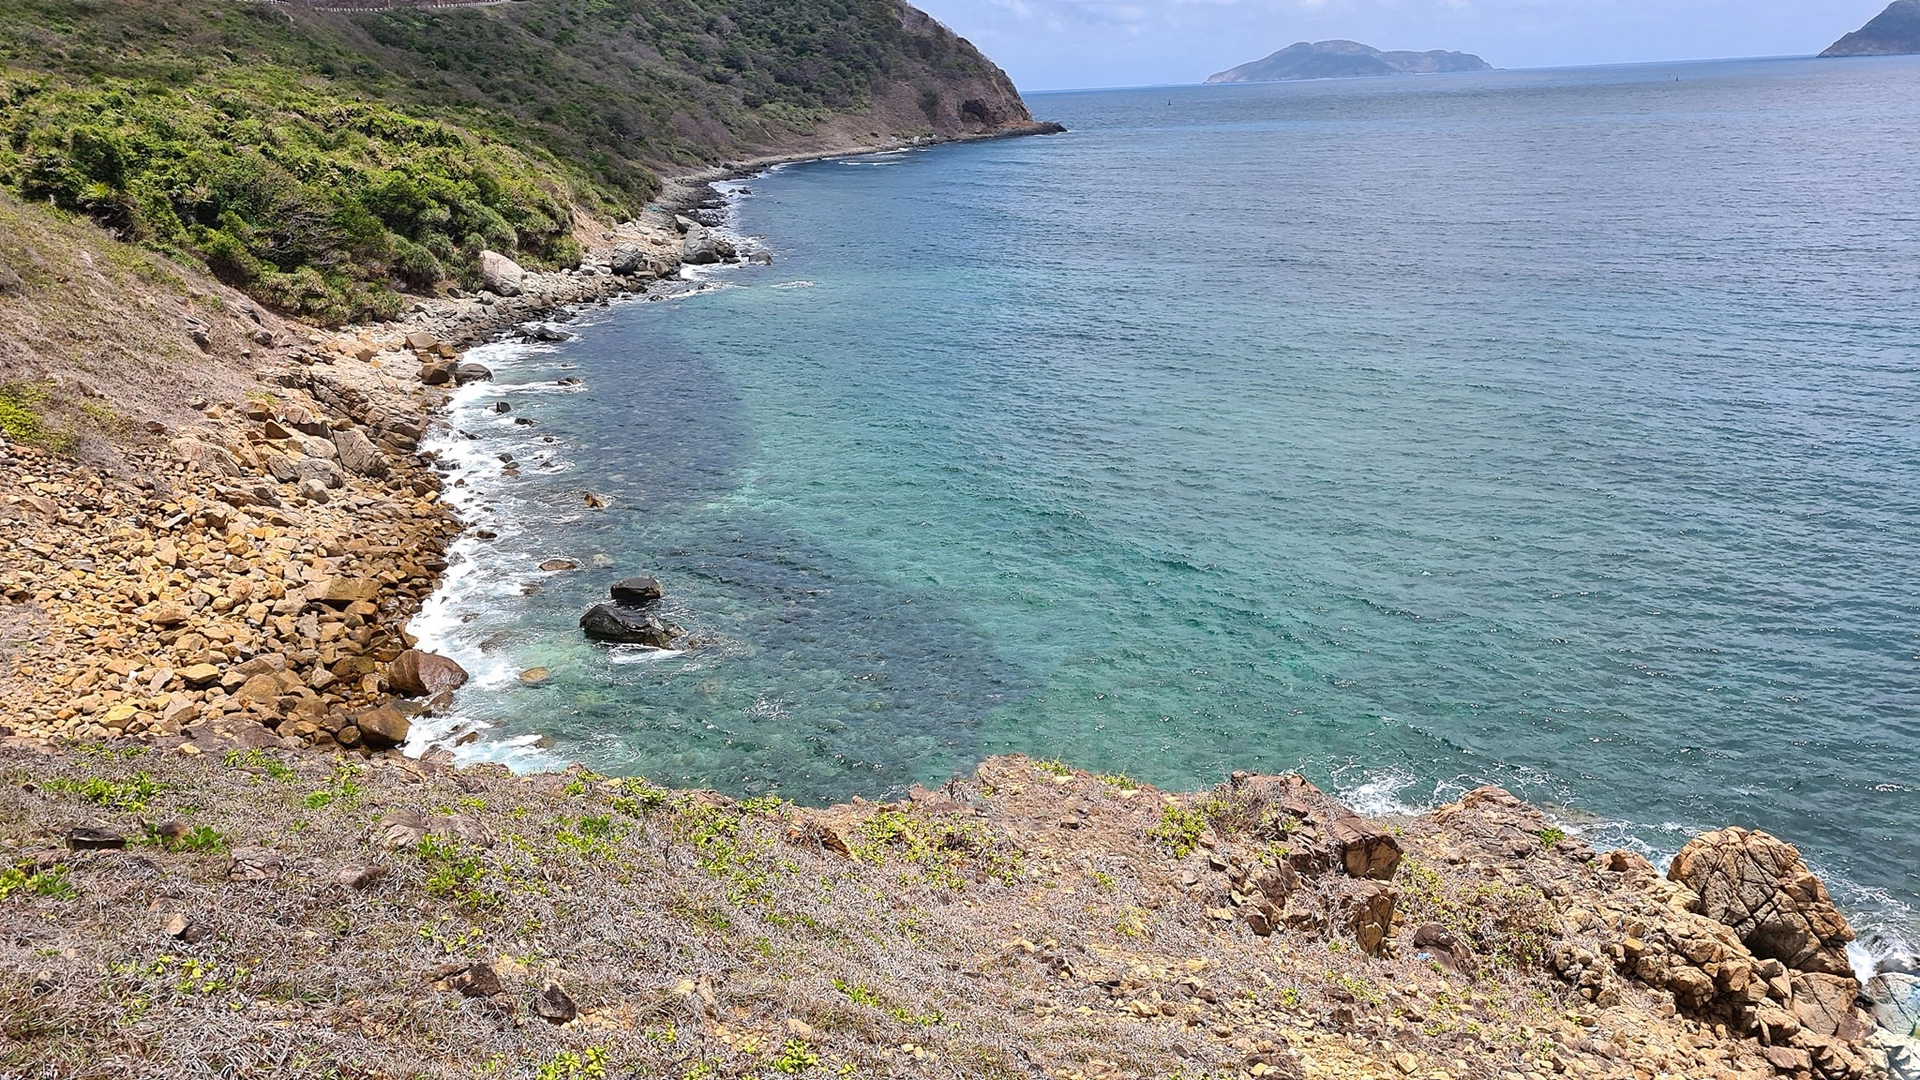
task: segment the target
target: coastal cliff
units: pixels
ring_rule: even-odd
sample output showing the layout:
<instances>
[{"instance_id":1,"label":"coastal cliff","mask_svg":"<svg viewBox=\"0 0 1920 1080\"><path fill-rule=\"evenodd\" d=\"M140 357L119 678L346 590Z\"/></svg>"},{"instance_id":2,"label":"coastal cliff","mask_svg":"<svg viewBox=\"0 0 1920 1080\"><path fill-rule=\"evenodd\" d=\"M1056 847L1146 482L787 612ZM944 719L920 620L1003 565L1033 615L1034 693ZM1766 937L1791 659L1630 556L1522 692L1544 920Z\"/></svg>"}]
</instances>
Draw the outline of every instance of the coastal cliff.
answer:
<instances>
[{"instance_id":1,"label":"coastal cliff","mask_svg":"<svg viewBox=\"0 0 1920 1080\"><path fill-rule=\"evenodd\" d=\"M479 253L491 249L541 269L570 268L601 223L632 219L659 198L663 177L744 159L1040 131L1008 77L970 44L918 10L896 0L742 0L700 6L524 0L505 4L385 5L146 0L101 5L71 0L0 0L0 153L0 189L93 218L122 238L195 264L274 310L329 324L397 315L400 292L480 285Z\"/></svg>"},{"instance_id":2,"label":"coastal cliff","mask_svg":"<svg viewBox=\"0 0 1920 1080\"><path fill-rule=\"evenodd\" d=\"M1859 30L1846 35L1819 55L1823 57L1840 57L1909 54L1920 54L1920 0L1895 0L1884 11Z\"/></svg>"}]
</instances>

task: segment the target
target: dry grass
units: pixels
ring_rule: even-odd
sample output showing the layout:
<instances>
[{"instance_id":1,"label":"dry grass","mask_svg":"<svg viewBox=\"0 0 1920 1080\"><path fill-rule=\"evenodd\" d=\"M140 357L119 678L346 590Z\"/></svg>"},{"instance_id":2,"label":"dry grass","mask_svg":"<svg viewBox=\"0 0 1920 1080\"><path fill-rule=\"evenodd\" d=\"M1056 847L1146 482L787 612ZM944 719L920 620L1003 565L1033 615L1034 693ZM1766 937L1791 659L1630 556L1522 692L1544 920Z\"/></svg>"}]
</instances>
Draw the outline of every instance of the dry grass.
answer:
<instances>
[{"instance_id":1,"label":"dry grass","mask_svg":"<svg viewBox=\"0 0 1920 1080\"><path fill-rule=\"evenodd\" d=\"M119 242L90 223L0 193L0 297L0 389L13 388L10 397L32 399L56 446L73 446L95 461L118 461L117 446L145 437L149 420L171 428L201 419L187 404L193 397L238 401L252 382L252 333L265 327L284 336L285 325L262 310L259 322L245 312L253 306L235 292L166 259ZM209 337L205 351L190 336L197 329Z\"/></svg>"},{"instance_id":2,"label":"dry grass","mask_svg":"<svg viewBox=\"0 0 1920 1080\"><path fill-rule=\"evenodd\" d=\"M1538 889L1492 883L1485 867L1435 854L1401 885L1407 920L1443 919L1480 957L1471 977L1442 968L1406 945L1414 926L1401 925L1383 957L1366 957L1343 929L1254 936L1243 922L1215 917L1223 878L1209 867L1258 855L1251 836L1209 828L1190 854L1156 832L1169 807L1218 810L1219 797L1170 798L1129 783L1007 758L910 803L804 810L773 801L737 802L575 772L545 776L260 752L218 760L130 748L53 756L0 748L0 862L28 872L0 906L0 1076L597 1077L933 1077L1548 1076L1577 1058L1599 1076L1634 1075L1616 1047L1652 1032L1668 1050L1699 1034L1645 992L1602 1014L1549 973L1515 935L1554 935L1570 894L1550 906ZM135 837L126 851L40 853L84 823ZM504 987L496 997L464 998L443 980L477 962L493 966ZM263 846L283 861L264 881L229 880L233 851ZM534 999L552 981L579 1003L579 1018L559 1027L537 1017ZM1407 834L1418 860L1422 835L1450 855L1462 840L1422 819ZM1574 857L1544 851L1535 861L1556 880L1589 871ZM373 864L389 872L365 891L339 883L340 872ZM1331 904L1343 884L1309 877L1300 895ZM149 824L178 820L191 833L143 843ZM390 825L409 810L429 816L424 839ZM163 928L176 913L204 929L176 939ZM1714 1045L1725 1073L1740 1048Z\"/></svg>"}]
</instances>

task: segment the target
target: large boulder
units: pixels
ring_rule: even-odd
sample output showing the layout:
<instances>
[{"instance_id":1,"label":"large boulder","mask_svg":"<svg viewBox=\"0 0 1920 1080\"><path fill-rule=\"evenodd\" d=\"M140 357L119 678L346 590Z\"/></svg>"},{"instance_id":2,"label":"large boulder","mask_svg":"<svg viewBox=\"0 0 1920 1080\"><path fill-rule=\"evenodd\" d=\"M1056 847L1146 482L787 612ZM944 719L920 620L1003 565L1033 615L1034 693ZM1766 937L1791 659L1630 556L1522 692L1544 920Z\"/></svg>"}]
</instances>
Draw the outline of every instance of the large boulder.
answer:
<instances>
[{"instance_id":1,"label":"large boulder","mask_svg":"<svg viewBox=\"0 0 1920 1080\"><path fill-rule=\"evenodd\" d=\"M180 460L201 472L216 476L240 476L244 471L232 454L222 447L188 437L182 437L174 441L172 446Z\"/></svg>"},{"instance_id":2,"label":"large boulder","mask_svg":"<svg viewBox=\"0 0 1920 1080\"><path fill-rule=\"evenodd\" d=\"M1903 1038L1920 1038L1920 977L1897 973L1883 973L1875 976L1865 985L1863 996L1870 1005L1873 1017L1879 1026Z\"/></svg>"},{"instance_id":3,"label":"large boulder","mask_svg":"<svg viewBox=\"0 0 1920 1080\"><path fill-rule=\"evenodd\" d=\"M597 604L580 618L580 628L591 639L617 643L640 644L663 649L670 648L679 630L651 615L610 604Z\"/></svg>"},{"instance_id":4,"label":"large boulder","mask_svg":"<svg viewBox=\"0 0 1920 1080\"><path fill-rule=\"evenodd\" d=\"M369 748L384 749L400 745L406 741L410 728L409 721L395 709L389 706L380 706L357 713L353 719L361 739Z\"/></svg>"},{"instance_id":5,"label":"large boulder","mask_svg":"<svg viewBox=\"0 0 1920 1080\"><path fill-rule=\"evenodd\" d=\"M500 296L514 296L522 293L525 271L509 257L490 250L483 250L480 257L481 277L486 288Z\"/></svg>"},{"instance_id":6,"label":"large boulder","mask_svg":"<svg viewBox=\"0 0 1920 1080\"><path fill-rule=\"evenodd\" d=\"M442 692L457 689L469 679L468 673L455 660L433 653L409 648L402 653L388 666L387 679L389 688L393 693L405 697L429 697Z\"/></svg>"},{"instance_id":7,"label":"large boulder","mask_svg":"<svg viewBox=\"0 0 1920 1080\"><path fill-rule=\"evenodd\" d=\"M664 596L664 591L660 583L649 575L637 575L617 581L610 588L610 594L615 603L626 606L641 606L658 601Z\"/></svg>"},{"instance_id":8,"label":"large boulder","mask_svg":"<svg viewBox=\"0 0 1920 1080\"><path fill-rule=\"evenodd\" d=\"M453 370L453 379L456 385L463 386L476 381L491 381L493 377L491 370L485 366L477 363L459 363Z\"/></svg>"},{"instance_id":9,"label":"large boulder","mask_svg":"<svg viewBox=\"0 0 1920 1080\"><path fill-rule=\"evenodd\" d=\"M682 244L682 258L685 263L696 265L712 264L737 259L737 251L733 246L704 226L695 223L687 231Z\"/></svg>"},{"instance_id":10,"label":"large boulder","mask_svg":"<svg viewBox=\"0 0 1920 1080\"><path fill-rule=\"evenodd\" d=\"M619 243L609 251L609 268L615 275L630 275L649 268L645 251L639 245L631 243Z\"/></svg>"},{"instance_id":11,"label":"large boulder","mask_svg":"<svg viewBox=\"0 0 1920 1080\"><path fill-rule=\"evenodd\" d=\"M389 473L389 464L385 456L358 427L339 430L333 433L333 442L343 466L348 470L358 475L375 478L383 478Z\"/></svg>"},{"instance_id":12,"label":"large boulder","mask_svg":"<svg viewBox=\"0 0 1920 1080\"><path fill-rule=\"evenodd\" d=\"M1755 956L1778 960L1796 971L1852 977L1845 945L1855 937L1846 920L1832 902L1822 882L1810 872L1795 847L1764 832L1732 828L1704 833L1689 842L1672 861L1668 876L1698 895L1697 912L1730 927Z\"/></svg>"}]
</instances>

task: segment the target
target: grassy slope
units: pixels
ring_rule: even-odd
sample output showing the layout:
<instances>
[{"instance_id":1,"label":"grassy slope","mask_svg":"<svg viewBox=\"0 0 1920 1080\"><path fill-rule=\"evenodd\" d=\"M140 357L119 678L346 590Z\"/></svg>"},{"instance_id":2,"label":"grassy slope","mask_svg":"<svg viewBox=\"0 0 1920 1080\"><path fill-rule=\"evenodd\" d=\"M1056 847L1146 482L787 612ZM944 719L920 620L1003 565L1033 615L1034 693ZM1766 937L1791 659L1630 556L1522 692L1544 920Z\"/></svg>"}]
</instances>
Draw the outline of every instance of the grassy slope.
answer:
<instances>
[{"instance_id":1,"label":"grassy slope","mask_svg":"<svg viewBox=\"0 0 1920 1080\"><path fill-rule=\"evenodd\" d=\"M892 0L541 0L484 8L344 14L222 0L0 0L0 187L90 214L128 238L204 260L222 277L285 309L335 320L391 313L391 286L470 274L479 247L492 246L547 264L572 259L571 209L629 215L657 191L660 170L802 145L821 126L907 94L920 108L878 117L876 136L956 130L963 96L986 96L1017 120L1026 115L1006 78L970 46L936 25L909 29Z\"/></svg>"},{"instance_id":2,"label":"grassy slope","mask_svg":"<svg viewBox=\"0 0 1920 1080\"><path fill-rule=\"evenodd\" d=\"M1479 810L1407 825L1397 956L1366 957L1343 926L1255 937L1225 906L1221 858L1268 859L1250 825L1222 826L1230 799L1163 798L1128 781L1010 757L912 805L804 811L766 799L742 804L579 773L517 778L496 767L459 772L261 752L215 759L137 748L47 757L0 748L0 1067L69 1078L168 1075L312 1077L810 1077L1123 1078L1546 1077L1571 1060L1570 1075L1743 1077L1772 1073L1752 1046L1686 1038L1660 1016L1660 994L1623 986L1619 1005L1598 1010L1540 963L1550 942L1603 943L1559 926L1563 910L1616 904L1661 923L1658 883L1631 884L1530 836L1518 860L1473 845L1496 825ZM1414 928L1431 922L1481 959L1471 976L1446 970L1406 943ZM46 851L83 822L134 837L126 853ZM577 1001L580 1016L561 1027L540 1021L537 997L552 982ZM467 997L445 978L481 962L499 975L497 993ZM176 840L140 843L144 822L180 822ZM232 859L265 865L245 848L268 848L279 863L252 880ZM1334 897L1347 883L1312 877L1295 898ZM426 811L429 836L391 826L406 811ZM388 872L365 889L340 880L369 864Z\"/></svg>"},{"instance_id":3,"label":"grassy slope","mask_svg":"<svg viewBox=\"0 0 1920 1080\"><path fill-rule=\"evenodd\" d=\"M0 429L10 439L111 459L113 446L129 441L132 416L172 426L199 421L187 403L193 396L239 400L253 381L246 350L256 347L250 336L264 329L283 330L278 320L264 313L258 322L241 310L246 299L219 284L152 253L116 241L96 226L44 206L25 204L0 191ZM191 337L196 329L208 337L204 350Z\"/></svg>"}]
</instances>

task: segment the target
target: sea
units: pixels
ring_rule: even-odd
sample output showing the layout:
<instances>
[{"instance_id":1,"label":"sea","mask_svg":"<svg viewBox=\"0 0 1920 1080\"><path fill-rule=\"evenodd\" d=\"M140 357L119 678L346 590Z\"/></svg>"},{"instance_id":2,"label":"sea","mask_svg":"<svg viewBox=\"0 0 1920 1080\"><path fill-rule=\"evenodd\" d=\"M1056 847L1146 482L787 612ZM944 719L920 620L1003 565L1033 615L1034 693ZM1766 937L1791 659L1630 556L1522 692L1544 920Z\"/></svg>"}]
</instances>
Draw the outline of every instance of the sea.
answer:
<instances>
[{"instance_id":1,"label":"sea","mask_svg":"<svg viewBox=\"0 0 1920 1080\"><path fill-rule=\"evenodd\" d=\"M1230 770L1299 771L1371 814L1418 810L1494 783L1538 804L1593 843L1670 856L1696 831L1735 824L1797 843L1864 934L1920 938L1920 57L1768 60L1031 95L1030 105L1069 133L792 164L723 187L723 228L772 263L700 270L646 298L559 314L572 340L478 347L495 380L459 390L434 444L470 530L414 632L475 674L448 715L419 722L412 743L533 770L565 765L816 804L940 784L989 755L1018 752L1185 791L1217 784ZM688 644L672 652L586 642L576 622L618 577L653 574Z\"/></svg>"}]
</instances>

